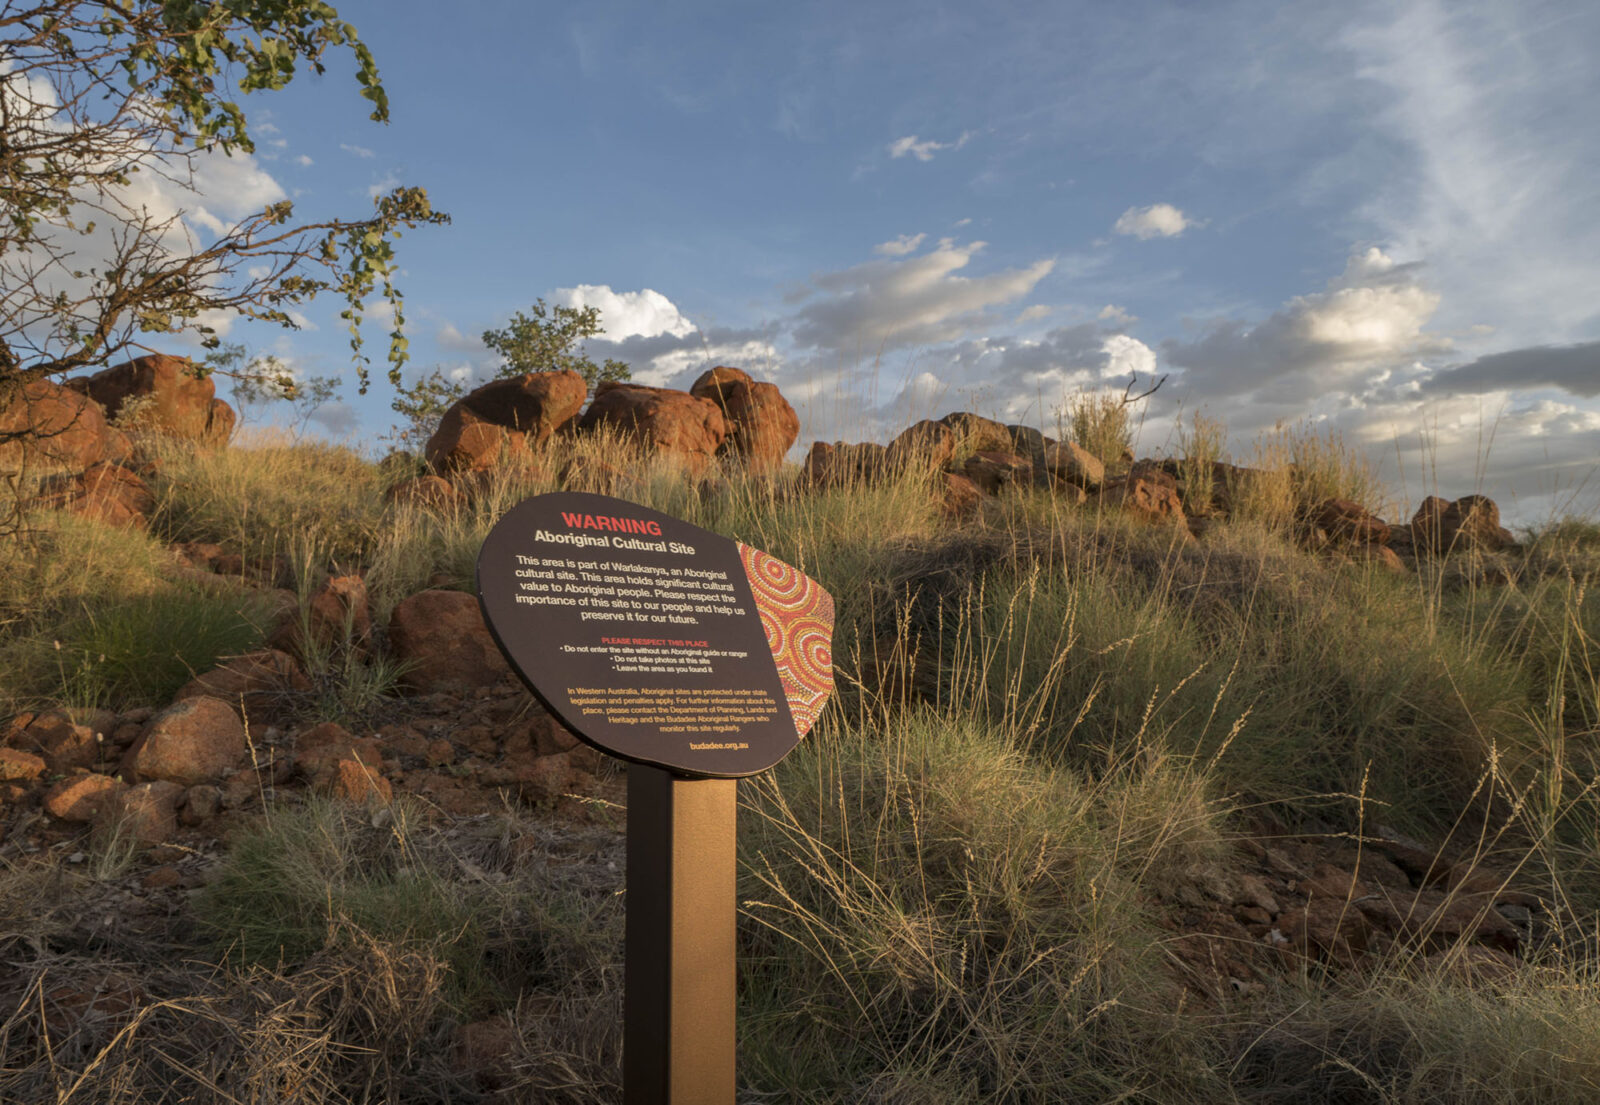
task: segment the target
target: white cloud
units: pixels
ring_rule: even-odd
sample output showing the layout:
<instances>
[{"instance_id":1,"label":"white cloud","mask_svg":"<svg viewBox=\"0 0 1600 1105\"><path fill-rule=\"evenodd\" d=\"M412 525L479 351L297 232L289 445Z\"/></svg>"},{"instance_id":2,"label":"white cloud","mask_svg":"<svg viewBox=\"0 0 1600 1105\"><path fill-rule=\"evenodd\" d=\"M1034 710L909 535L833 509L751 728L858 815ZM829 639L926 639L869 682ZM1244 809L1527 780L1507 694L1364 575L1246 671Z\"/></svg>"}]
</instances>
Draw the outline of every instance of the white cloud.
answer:
<instances>
[{"instance_id":1,"label":"white cloud","mask_svg":"<svg viewBox=\"0 0 1600 1105\"><path fill-rule=\"evenodd\" d=\"M1101 321L1106 322L1119 326L1130 326L1138 321L1137 316L1133 316L1121 306L1108 304L1099 311L1097 317Z\"/></svg>"},{"instance_id":2,"label":"white cloud","mask_svg":"<svg viewBox=\"0 0 1600 1105\"><path fill-rule=\"evenodd\" d=\"M301 153L294 158L294 163L298 166L303 168L312 166L314 162L310 156Z\"/></svg>"},{"instance_id":3,"label":"white cloud","mask_svg":"<svg viewBox=\"0 0 1600 1105\"><path fill-rule=\"evenodd\" d=\"M821 296L800 309L794 319L793 335L798 345L856 355L874 355L888 348L951 341L985 320L983 312L1026 296L1054 268L1054 259L1043 259L1025 267L974 277L958 275L986 243L957 244L951 239L942 239L932 252L902 260L877 260L812 278Z\"/></svg>"},{"instance_id":4,"label":"white cloud","mask_svg":"<svg viewBox=\"0 0 1600 1105\"><path fill-rule=\"evenodd\" d=\"M401 181L397 173L392 169L367 188L367 195L371 198L375 199L379 196L389 192L400 186Z\"/></svg>"},{"instance_id":5,"label":"white cloud","mask_svg":"<svg viewBox=\"0 0 1600 1105\"><path fill-rule=\"evenodd\" d=\"M372 149L353 144L345 143L340 143L339 148L344 151L362 159L371 159L375 157L375 153Z\"/></svg>"},{"instance_id":6,"label":"white cloud","mask_svg":"<svg viewBox=\"0 0 1600 1105\"><path fill-rule=\"evenodd\" d=\"M1106 360L1100 374L1104 378L1117 378L1134 375L1148 379L1156 374L1157 360L1155 352L1139 340L1124 334L1113 334L1106 338L1101 348Z\"/></svg>"},{"instance_id":7,"label":"white cloud","mask_svg":"<svg viewBox=\"0 0 1600 1105\"><path fill-rule=\"evenodd\" d=\"M1129 207L1116 221L1112 229L1118 234L1132 235L1142 240L1158 237L1173 237L1181 235L1187 228L1201 224L1189 218L1178 207L1165 203L1158 203L1143 208Z\"/></svg>"},{"instance_id":8,"label":"white cloud","mask_svg":"<svg viewBox=\"0 0 1600 1105\"><path fill-rule=\"evenodd\" d=\"M632 337L654 337L663 333L682 338L695 330L693 325L665 295L648 288L630 292L617 292L607 285L586 285L557 289L552 299L563 305L576 308L594 307L598 309L605 338L611 342L620 342Z\"/></svg>"},{"instance_id":9,"label":"white cloud","mask_svg":"<svg viewBox=\"0 0 1600 1105\"><path fill-rule=\"evenodd\" d=\"M919 233L915 235L903 234L875 246L873 250L877 254L885 256L903 256L914 252L926 238L926 233Z\"/></svg>"},{"instance_id":10,"label":"white cloud","mask_svg":"<svg viewBox=\"0 0 1600 1105\"><path fill-rule=\"evenodd\" d=\"M446 321L436 331L435 340L441 348L454 352L483 352L486 348L479 337L464 335L454 323Z\"/></svg>"},{"instance_id":11,"label":"white cloud","mask_svg":"<svg viewBox=\"0 0 1600 1105\"><path fill-rule=\"evenodd\" d=\"M1448 351L1449 341L1424 329L1439 305L1439 296L1421 283L1416 265L1399 265L1375 246L1351 257L1343 274L1330 282L1326 291L1295 297L1263 322L1253 325L1238 319L1213 320L1200 338L1188 342L1168 340L1162 347L1168 361L1185 369L1189 388L1202 396L1254 394L1264 400L1292 406L1323 394L1347 392L1421 356Z\"/></svg>"},{"instance_id":12,"label":"white cloud","mask_svg":"<svg viewBox=\"0 0 1600 1105\"><path fill-rule=\"evenodd\" d=\"M1374 6L1372 22L1346 33L1342 45L1353 53L1357 78L1383 98L1371 116L1374 134L1394 149L1384 173L1366 185L1364 215L1400 250L1429 261L1431 283L1444 295L1440 324L1457 333L1482 323L1496 326L1503 347L1591 340L1597 336L1594 289L1600 286L1600 221L1593 218L1595 166L1600 159L1600 130L1593 125L1593 105L1600 100L1600 69L1593 62L1593 46L1600 34L1600 7L1580 4L1455 4L1429 0Z\"/></svg>"},{"instance_id":13,"label":"white cloud","mask_svg":"<svg viewBox=\"0 0 1600 1105\"><path fill-rule=\"evenodd\" d=\"M890 143L886 148L891 158L898 159L909 155L922 162L930 162L938 151L959 149L967 143L973 135L970 131L965 131L953 142L943 143L932 140L919 140L917 135L904 136Z\"/></svg>"},{"instance_id":14,"label":"white cloud","mask_svg":"<svg viewBox=\"0 0 1600 1105\"><path fill-rule=\"evenodd\" d=\"M1042 304L1035 304L1024 309L1017 317L1015 321L1020 324L1048 317L1055 312L1056 308Z\"/></svg>"}]
</instances>

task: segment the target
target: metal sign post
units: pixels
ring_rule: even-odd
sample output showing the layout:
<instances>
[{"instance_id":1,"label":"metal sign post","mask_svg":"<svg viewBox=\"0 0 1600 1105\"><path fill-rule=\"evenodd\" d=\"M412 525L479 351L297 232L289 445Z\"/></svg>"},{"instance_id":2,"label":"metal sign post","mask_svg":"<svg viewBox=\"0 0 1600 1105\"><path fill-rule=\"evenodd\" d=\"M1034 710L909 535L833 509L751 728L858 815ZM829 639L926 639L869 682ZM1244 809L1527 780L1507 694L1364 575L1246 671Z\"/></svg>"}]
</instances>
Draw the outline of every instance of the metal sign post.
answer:
<instances>
[{"instance_id":1,"label":"metal sign post","mask_svg":"<svg viewBox=\"0 0 1600 1105\"><path fill-rule=\"evenodd\" d=\"M684 779L657 768L634 764L628 766L624 1051L624 1105L733 1105L735 1098L736 779Z\"/></svg>"},{"instance_id":2,"label":"metal sign post","mask_svg":"<svg viewBox=\"0 0 1600 1105\"><path fill-rule=\"evenodd\" d=\"M510 509L487 536L477 558L478 593L486 624L513 669L548 710L581 740L628 762L627 901L625 945L624 1102L628 1105L733 1105L735 1093L736 780L772 768L806 736L832 691L833 600L818 583L771 555L640 505L598 495L563 492L533 497Z\"/></svg>"}]
</instances>

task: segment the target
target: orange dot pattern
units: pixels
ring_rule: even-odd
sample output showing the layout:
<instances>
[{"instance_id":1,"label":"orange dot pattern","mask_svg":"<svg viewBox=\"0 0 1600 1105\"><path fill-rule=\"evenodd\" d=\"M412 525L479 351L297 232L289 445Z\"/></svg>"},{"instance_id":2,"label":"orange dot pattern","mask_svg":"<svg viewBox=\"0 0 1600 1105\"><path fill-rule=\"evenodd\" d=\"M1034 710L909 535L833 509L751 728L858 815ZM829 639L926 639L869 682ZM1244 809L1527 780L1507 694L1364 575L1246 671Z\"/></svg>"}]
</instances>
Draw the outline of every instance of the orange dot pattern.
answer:
<instances>
[{"instance_id":1,"label":"orange dot pattern","mask_svg":"<svg viewBox=\"0 0 1600 1105\"><path fill-rule=\"evenodd\" d=\"M834 601L824 588L794 567L770 555L740 543L738 547L774 661L783 686L798 735L805 736L820 714L833 688L831 638L834 621Z\"/></svg>"}]
</instances>

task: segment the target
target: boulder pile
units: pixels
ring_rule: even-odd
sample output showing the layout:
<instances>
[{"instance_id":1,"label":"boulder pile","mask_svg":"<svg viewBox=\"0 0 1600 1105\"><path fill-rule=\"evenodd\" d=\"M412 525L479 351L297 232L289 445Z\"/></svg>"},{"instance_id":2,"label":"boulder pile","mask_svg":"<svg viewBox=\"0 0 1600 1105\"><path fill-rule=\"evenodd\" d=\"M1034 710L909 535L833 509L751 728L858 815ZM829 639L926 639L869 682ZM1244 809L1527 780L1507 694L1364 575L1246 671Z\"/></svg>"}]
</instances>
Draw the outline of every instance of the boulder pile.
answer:
<instances>
[{"instance_id":1,"label":"boulder pile","mask_svg":"<svg viewBox=\"0 0 1600 1105\"><path fill-rule=\"evenodd\" d=\"M30 381L0 401L0 473L35 468L48 472L34 506L67 511L111 525L143 528L154 502L136 446L124 428L190 442L203 447L224 447L235 429L236 414L230 405L215 396L215 384L185 358L152 354L59 384L45 379Z\"/></svg>"}]
</instances>

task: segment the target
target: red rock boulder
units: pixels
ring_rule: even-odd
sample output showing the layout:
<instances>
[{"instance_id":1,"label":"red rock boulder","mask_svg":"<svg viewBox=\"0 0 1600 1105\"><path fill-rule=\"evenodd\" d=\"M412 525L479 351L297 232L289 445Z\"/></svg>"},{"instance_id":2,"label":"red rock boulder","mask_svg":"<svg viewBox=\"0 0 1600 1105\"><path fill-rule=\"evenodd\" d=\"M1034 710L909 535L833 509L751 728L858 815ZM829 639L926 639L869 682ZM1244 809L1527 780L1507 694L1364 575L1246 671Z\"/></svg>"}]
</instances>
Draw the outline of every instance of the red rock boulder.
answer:
<instances>
[{"instance_id":1,"label":"red rock boulder","mask_svg":"<svg viewBox=\"0 0 1600 1105\"><path fill-rule=\"evenodd\" d=\"M503 463L528 463L534 450L555 434L573 429L587 393L587 383L578 372L565 371L530 373L488 382L457 401L446 413L425 447L425 458L439 475L492 469Z\"/></svg>"},{"instance_id":2,"label":"red rock boulder","mask_svg":"<svg viewBox=\"0 0 1600 1105\"><path fill-rule=\"evenodd\" d=\"M806 482L820 488L860 486L873 483L880 479L888 469L887 449L880 444L869 442L852 444L843 442L828 443L819 441L812 444L802 468Z\"/></svg>"},{"instance_id":3,"label":"red rock boulder","mask_svg":"<svg viewBox=\"0 0 1600 1105\"><path fill-rule=\"evenodd\" d=\"M980 509L982 494L976 484L966 476L943 471L940 475L942 489L941 512L947 518L954 521L968 521L975 517Z\"/></svg>"},{"instance_id":4,"label":"red rock boulder","mask_svg":"<svg viewBox=\"0 0 1600 1105\"><path fill-rule=\"evenodd\" d=\"M799 417L774 384L756 381L740 369L728 366L718 366L701 375L690 388L690 395L715 402L723 417L728 433L720 449L724 455L738 458L750 472L769 473L777 471L799 435Z\"/></svg>"},{"instance_id":5,"label":"red rock boulder","mask_svg":"<svg viewBox=\"0 0 1600 1105\"><path fill-rule=\"evenodd\" d=\"M1419 507L1411 523L1413 541L1416 547L1440 555L1455 551L1496 552L1515 543L1514 536L1501 527L1498 508L1494 501L1484 496L1473 494L1448 502L1438 497L1427 497Z\"/></svg>"},{"instance_id":6,"label":"red rock boulder","mask_svg":"<svg viewBox=\"0 0 1600 1105\"><path fill-rule=\"evenodd\" d=\"M81 389L103 407L110 420L126 413L137 426L177 438L211 444L225 444L231 435L236 420L232 408L215 396L215 385L209 377L198 375L195 364L185 358L153 353L103 370L92 376L71 381L69 386Z\"/></svg>"},{"instance_id":7,"label":"red rock boulder","mask_svg":"<svg viewBox=\"0 0 1600 1105\"><path fill-rule=\"evenodd\" d=\"M967 458L962 471L984 494L995 495L1009 488L1021 488L1029 486L1032 481L1032 466L1028 459L1010 452L980 451Z\"/></svg>"},{"instance_id":8,"label":"red rock boulder","mask_svg":"<svg viewBox=\"0 0 1600 1105\"><path fill-rule=\"evenodd\" d=\"M969 412L954 412L943 417L940 421L954 431L957 436L957 449L975 452L1012 452L1014 447L1011 431L1003 423Z\"/></svg>"},{"instance_id":9,"label":"red rock boulder","mask_svg":"<svg viewBox=\"0 0 1600 1105\"><path fill-rule=\"evenodd\" d=\"M103 408L80 391L39 378L11 391L0 390L0 469L16 469L32 463L80 471L107 459L116 459L125 448L127 440L109 427Z\"/></svg>"},{"instance_id":10,"label":"red rock boulder","mask_svg":"<svg viewBox=\"0 0 1600 1105\"><path fill-rule=\"evenodd\" d=\"M931 420L922 420L909 427L894 438L887 448L885 460L890 470L898 472L929 472L937 469L952 458L957 445L957 433L945 423Z\"/></svg>"},{"instance_id":11,"label":"red rock boulder","mask_svg":"<svg viewBox=\"0 0 1600 1105\"><path fill-rule=\"evenodd\" d=\"M1386 545L1390 537L1390 527L1360 504L1350 500L1331 498L1321 503L1312 513L1312 520L1334 544L1344 546Z\"/></svg>"},{"instance_id":12,"label":"red rock boulder","mask_svg":"<svg viewBox=\"0 0 1600 1105\"><path fill-rule=\"evenodd\" d=\"M614 381L602 382L579 424L579 432L593 432L605 428L636 444L649 456L675 459L690 475L700 476L709 468L728 435L727 424L716 402L680 391Z\"/></svg>"},{"instance_id":13,"label":"red rock boulder","mask_svg":"<svg viewBox=\"0 0 1600 1105\"><path fill-rule=\"evenodd\" d=\"M1100 459L1074 442L1062 441L1048 446L1045 451L1045 465L1052 479L1071 487L1076 487L1091 491L1098 489L1105 480L1105 465Z\"/></svg>"},{"instance_id":14,"label":"red rock boulder","mask_svg":"<svg viewBox=\"0 0 1600 1105\"><path fill-rule=\"evenodd\" d=\"M408 597L394 608L389 627L389 643L395 658L408 666L402 681L414 690L426 693L449 689L466 689L491 686L500 682L510 670L483 621L477 598L459 591L429 590Z\"/></svg>"},{"instance_id":15,"label":"red rock boulder","mask_svg":"<svg viewBox=\"0 0 1600 1105\"><path fill-rule=\"evenodd\" d=\"M50 711L38 715L8 739L7 744L16 749L41 757L48 770L53 773L63 774L78 768L92 767L98 758L103 734L98 734L92 726L75 723L71 717L59 711Z\"/></svg>"},{"instance_id":16,"label":"red rock boulder","mask_svg":"<svg viewBox=\"0 0 1600 1105\"><path fill-rule=\"evenodd\" d=\"M143 844L159 844L171 838L177 830L179 803L186 789L177 783L165 780L154 780L112 792L94 815L94 826L102 833L117 832Z\"/></svg>"},{"instance_id":17,"label":"red rock boulder","mask_svg":"<svg viewBox=\"0 0 1600 1105\"><path fill-rule=\"evenodd\" d=\"M348 648L364 650L369 642L372 628L366 587L363 578L357 575L331 577L308 599L303 610L295 609L275 628L267 643L272 647L305 660L312 654L328 654Z\"/></svg>"},{"instance_id":18,"label":"red rock boulder","mask_svg":"<svg viewBox=\"0 0 1600 1105\"><path fill-rule=\"evenodd\" d=\"M198 696L178 702L152 717L143 734L128 751L123 763L124 771L141 780L166 780L186 786L219 781L243 761L248 751L245 730L233 707L221 699Z\"/></svg>"},{"instance_id":19,"label":"red rock boulder","mask_svg":"<svg viewBox=\"0 0 1600 1105\"><path fill-rule=\"evenodd\" d=\"M117 801L128 785L105 774L82 773L69 776L52 787L44 795L43 806L48 813L64 821L87 824L97 820L107 806Z\"/></svg>"},{"instance_id":20,"label":"red rock boulder","mask_svg":"<svg viewBox=\"0 0 1600 1105\"><path fill-rule=\"evenodd\" d=\"M228 658L218 667L190 681L176 693L175 702L198 697L208 697L225 701L245 718L258 722L286 713L292 693L309 691L312 685L292 655L280 650L267 649Z\"/></svg>"},{"instance_id":21,"label":"red rock boulder","mask_svg":"<svg viewBox=\"0 0 1600 1105\"><path fill-rule=\"evenodd\" d=\"M1169 522L1185 523L1185 515L1175 481L1158 479L1154 473L1133 475L1108 483L1100 493L1100 503L1117 508L1134 517L1147 522Z\"/></svg>"},{"instance_id":22,"label":"red rock boulder","mask_svg":"<svg viewBox=\"0 0 1600 1105\"><path fill-rule=\"evenodd\" d=\"M142 479L130 469L114 463L100 462L75 475L57 475L44 481L36 505L52 509L64 510L82 517L116 527L146 529L148 515L155 505L155 497Z\"/></svg>"}]
</instances>

